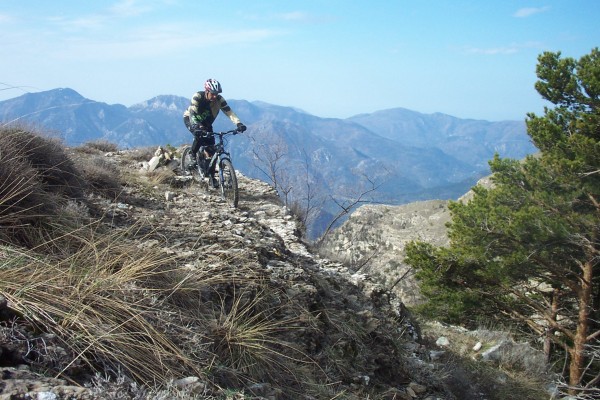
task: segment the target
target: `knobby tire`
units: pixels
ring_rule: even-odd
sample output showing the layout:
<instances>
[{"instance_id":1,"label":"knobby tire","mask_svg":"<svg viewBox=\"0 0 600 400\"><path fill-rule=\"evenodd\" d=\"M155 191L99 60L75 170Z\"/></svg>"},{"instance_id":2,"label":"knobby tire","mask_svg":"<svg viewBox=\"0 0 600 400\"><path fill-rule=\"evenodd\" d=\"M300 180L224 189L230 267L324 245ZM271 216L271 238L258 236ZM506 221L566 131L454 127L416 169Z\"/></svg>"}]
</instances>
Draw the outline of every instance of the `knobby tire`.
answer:
<instances>
[{"instance_id":1,"label":"knobby tire","mask_svg":"<svg viewBox=\"0 0 600 400\"><path fill-rule=\"evenodd\" d=\"M219 171L216 173L218 177L221 193L223 197L228 203L230 205L235 208L237 207L239 199L239 195L237 178L232 164L230 160L226 158L221 160L219 167Z\"/></svg>"},{"instance_id":2,"label":"knobby tire","mask_svg":"<svg viewBox=\"0 0 600 400\"><path fill-rule=\"evenodd\" d=\"M204 181L203 177L200 173L198 167L190 168L188 167L195 162L191 157L191 148L192 147L188 146L183 149L181 160L181 167L184 174L190 174L195 182L199 183L204 189L208 189L208 187Z\"/></svg>"}]
</instances>

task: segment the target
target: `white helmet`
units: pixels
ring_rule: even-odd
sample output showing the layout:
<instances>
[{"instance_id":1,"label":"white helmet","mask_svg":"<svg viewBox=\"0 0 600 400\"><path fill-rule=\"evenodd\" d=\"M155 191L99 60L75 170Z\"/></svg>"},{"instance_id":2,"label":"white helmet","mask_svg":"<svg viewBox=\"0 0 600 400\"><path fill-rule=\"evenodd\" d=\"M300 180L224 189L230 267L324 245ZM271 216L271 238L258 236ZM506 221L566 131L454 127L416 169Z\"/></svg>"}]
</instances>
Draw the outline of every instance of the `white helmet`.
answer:
<instances>
[{"instance_id":1,"label":"white helmet","mask_svg":"<svg viewBox=\"0 0 600 400\"><path fill-rule=\"evenodd\" d=\"M205 91L210 92L214 94L217 94L222 92L222 88L220 83L217 80L213 79L208 79L205 83L204 87Z\"/></svg>"}]
</instances>

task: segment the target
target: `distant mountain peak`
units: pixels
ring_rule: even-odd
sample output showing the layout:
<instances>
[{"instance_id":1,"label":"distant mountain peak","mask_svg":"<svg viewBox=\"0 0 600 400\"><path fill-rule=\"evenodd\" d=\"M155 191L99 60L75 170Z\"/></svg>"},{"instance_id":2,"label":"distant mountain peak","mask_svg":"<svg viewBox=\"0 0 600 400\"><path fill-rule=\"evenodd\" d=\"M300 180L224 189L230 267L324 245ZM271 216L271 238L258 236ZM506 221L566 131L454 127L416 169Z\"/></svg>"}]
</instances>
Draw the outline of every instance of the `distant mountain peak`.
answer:
<instances>
[{"instance_id":1,"label":"distant mountain peak","mask_svg":"<svg viewBox=\"0 0 600 400\"><path fill-rule=\"evenodd\" d=\"M70 88L58 88L56 89L51 89L51 90L34 93L29 93L24 96L34 96L38 97L42 96L55 99L67 100L74 101L79 101L87 99L76 91Z\"/></svg>"},{"instance_id":2,"label":"distant mountain peak","mask_svg":"<svg viewBox=\"0 0 600 400\"><path fill-rule=\"evenodd\" d=\"M180 96L170 95L159 95L143 102L137 103L130 107L133 110L142 109L161 110L165 110L169 112L177 111L178 113L183 107L187 106L189 100L185 98Z\"/></svg>"},{"instance_id":3,"label":"distant mountain peak","mask_svg":"<svg viewBox=\"0 0 600 400\"><path fill-rule=\"evenodd\" d=\"M318 117L295 108L258 101L228 99L231 108L248 127L248 132L229 141L229 149L234 156L235 167L251 178L264 178L259 162L268 162L271 152L282 154L281 166L290 187L297 188L296 197L304 196L305 178L316 183L325 200L331 194L346 196L358 189L363 172L374 182L381 183L374 197L376 201L398 204L426 199L454 199L464 194L480 177L489 173L489 160L497 153L504 157L521 158L536 151L526 134L526 127L523 121L496 123L484 121L464 120L439 113L425 114L401 108L394 108L344 119ZM99 139L106 140L124 148L164 145L178 146L192 141L192 137L182 121L182 114L190 103L190 98L173 95L159 95L129 107L86 99L73 89L61 88L43 92L32 93L0 102L0 121L31 123L59 134L66 144L73 146ZM313 238L320 234L328 217L338 212L334 201L329 201L308 229ZM232 122L222 112L212 128L219 131L231 129ZM264 160L257 160L255 150L263 152Z\"/></svg>"},{"instance_id":4,"label":"distant mountain peak","mask_svg":"<svg viewBox=\"0 0 600 400\"><path fill-rule=\"evenodd\" d=\"M269 103L261 101L252 101L251 105L252 104L263 108L277 108L282 109L280 108L292 110L295 112L303 114L312 115L312 114L306 111L299 108L288 106L284 106L276 105Z\"/></svg>"}]
</instances>

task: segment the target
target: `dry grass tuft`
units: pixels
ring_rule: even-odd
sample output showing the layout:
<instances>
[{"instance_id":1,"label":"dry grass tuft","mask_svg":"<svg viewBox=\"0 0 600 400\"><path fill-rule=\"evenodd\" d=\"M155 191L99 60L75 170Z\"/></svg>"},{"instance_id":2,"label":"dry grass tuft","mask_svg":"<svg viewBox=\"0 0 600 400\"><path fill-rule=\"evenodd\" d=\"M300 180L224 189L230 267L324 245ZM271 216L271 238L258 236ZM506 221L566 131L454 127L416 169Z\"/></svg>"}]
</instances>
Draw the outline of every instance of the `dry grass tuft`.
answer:
<instances>
[{"instance_id":1,"label":"dry grass tuft","mask_svg":"<svg viewBox=\"0 0 600 400\"><path fill-rule=\"evenodd\" d=\"M142 148L137 148L130 151L125 154L125 157L130 160L138 162L151 160L150 159L153 157L157 147L144 147Z\"/></svg>"},{"instance_id":2,"label":"dry grass tuft","mask_svg":"<svg viewBox=\"0 0 600 400\"><path fill-rule=\"evenodd\" d=\"M92 192L100 196L113 200L117 199L122 193L123 188L121 184L119 171L117 167L103 156L91 156L85 158L79 159L78 163L83 175L88 183Z\"/></svg>"},{"instance_id":3,"label":"dry grass tuft","mask_svg":"<svg viewBox=\"0 0 600 400\"><path fill-rule=\"evenodd\" d=\"M104 153L113 152L117 152L119 149L117 144L110 142L106 140L99 139L92 141L86 143L81 146L81 150L85 152L88 149L92 151L100 152Z\"/></svg>"},{"instance_id":4,"label":"dry grass tuft","mask_svg":"<svg viewBox=\"0 0 600 400\"><path fill-rule=\"evenodd\" d=\"M71 255L61 260L33 256L29 253L11 249L5 249L5 257L10 261L0 266L0 290L7 299L13 311L20 315L38 330L57 335L72 356L69 362L53 366L51 361L45 364L46 368L51 368L56 375L73 375L73 368L86 368L91 370L124 371L135 380L149 384L169 377L192 372L199 376L201 373L192 359L185 354L161 328L168 325L158 307L161 297L168 296L174 287L162 287L140 286L140 283L161 281L160 276L170 273L172 260L160 253L135 247L125 239L132 232L103 234L98 237L74 232L72 238L83 242L81 247ZM82 240L81 236L89 236L88 240Z\"/></svg>"},{"instance_id":5,"label":"dry grass tuft","mask_svg":"<svg viewBox=\"0 0 600 400\"><path fill-rule=\"evenodd\" d=\"M3 128L0 133L0 148L29 165L37 172L37 177L45 190L54 193L75 199L82 199L86 185L85 181L66 152L61 142L40 136L33 132L17 128Z\"/></svg>"},{"instance_id":6,"label":"dry grass tuft","mask_svg":"<svg viewBox=\"0 0 600 400\"><path fill-rule=\"evenodd\" d=\"M290 319L281 318L279 307L273 307L269 299L270 295L263 287L259 292L251 289L242 289L239 293L235 291L231 299L221 297L220 307L216 311L213 318L209 320L209 337L212 344L211 349L225 364L219 367L222 371L237 371L237 379L243 376L250 381L259 381L282 382L289 381L293 385L299 385L301 378L296 376L297 364L313 364L312 360L293 344L281 337L281 332L293 330L299 327L298 320L294 318ZM222 382L230 384L240 382ZM226 378L227 374L221 376Z\"/></svg>"},{"instance_id":7,"label":"dry grass tuft","mask_svg":"<svg viewBox=\"0 0 600 400\"><path fill-rule=\"evenodd\" d=\"M163 168L157 170L149 172L146 175L150 183L154 185L163 184L172 184L175 180L176 175L173 171Z\"/></svg>"},{"instance_id":8,"label":"dry grass tuft","mask_svg":"<svg viewBox=\"0 0 600 400\"><path fill-rule=\"evenodd\" d=\"M82 202L87 185L85 181L58 141L41 137L32 132L17 128L2 128L0 132L0 241L28 247L33 247L47 240L52 236L51 232L69 202ZM60 225L70 225L70 221L63 221Z\"/></svg>"}]
</instances>

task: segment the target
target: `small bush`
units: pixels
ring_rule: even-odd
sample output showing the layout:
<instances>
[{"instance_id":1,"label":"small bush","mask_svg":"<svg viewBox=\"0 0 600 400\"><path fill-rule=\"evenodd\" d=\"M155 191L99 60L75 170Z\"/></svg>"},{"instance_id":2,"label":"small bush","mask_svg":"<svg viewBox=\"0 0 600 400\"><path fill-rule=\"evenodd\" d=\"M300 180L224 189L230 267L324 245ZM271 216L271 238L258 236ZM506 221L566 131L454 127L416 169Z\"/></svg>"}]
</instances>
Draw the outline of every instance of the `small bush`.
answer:
<instances>
[{"instance_id":1,"label":"small bush","mask_svg":"<svg viewBox=\"0 0 600 400\"><path fill-rule=\"evenodd\" d=\"M13 145L9 138L0 133L0 225L17 224L23 220L28 220L39 215L51 213L47 208L54 208L53 203L49 201L49 196L43 189L38 173L27 161Z\"/></svg>"},{"instance_id":2,"label":"small bush","mask_svg":"<svg viewBox=\"0 0 600 400\"><path fill-rule=\"evenodd\" d=\"M82 201L86 186L85 181L58 141L41 137L32 132L17 128L0 129L0 241L29 247L48 241L50 233L57 227L62 208L70 201Z\"/></svg>"},{"instance_id":3,"label":"small bush","mask_svg":"<svg viewBox=\"0 0 600 400\"><path fill-rule=\"evenodd\" d=\"M93 193L97 194L103 197L113 200L119 197L123 189L120 182L120 176L118 168L104 157L102 156L91 156L78 160L79 166L85 178Z\"/></svg>"},{"instance_id":4,"label":"small bush","mask_svg":"<svg viewBox=\"0 0 600 400\"><path fill-rule=\"evenodd\" d=\"M169 184L173 182L176 175L173 171L166 169L162 168L157 170L149 172L147 174L148 179L150 183L155 184Z\"/></svg>"},{"instance_id":5,"label":"small bush","mask_svg":"<svg viewBox=\"0 0 600 400\"><path fill-rule=\"evenodd\" d=\"M118 145L114 143L110 142L106 140L97 140L85 143L82 147L100 151L105 153L110 152L117 152L118 150Z\"/></svg>"},{"instance_id":6,"label":"small bush","mask_svg":"<svg viewBox=\"0 0 600 400\"><path fill-rule=\"evenodd\" d=\"M32 132L17 128L10 128L0 131L0 148L7 149L22 160L28 163L37 173L38 178L42 184L45 191L54 193L75 199L82 199L86 185L85 181L66 152L63 145L58 140L45 138Z\"/></svg>"},{"instance_id":7,"label":"small bush","mask_svg":"<svg viewBox=\"0 0 600 400\"><path fill-rule=\"evenodd\" d=\"M144 161L148 161L153 157L155 152L156 152L156 147L145 147L143 148L137 148L131 151L126 153L127 158L128 158L133 161L137 161L139 162Z\"/></svg>"}]
</instances>

